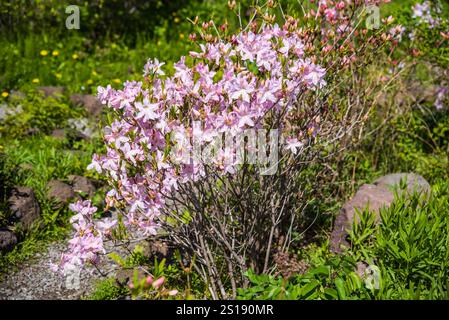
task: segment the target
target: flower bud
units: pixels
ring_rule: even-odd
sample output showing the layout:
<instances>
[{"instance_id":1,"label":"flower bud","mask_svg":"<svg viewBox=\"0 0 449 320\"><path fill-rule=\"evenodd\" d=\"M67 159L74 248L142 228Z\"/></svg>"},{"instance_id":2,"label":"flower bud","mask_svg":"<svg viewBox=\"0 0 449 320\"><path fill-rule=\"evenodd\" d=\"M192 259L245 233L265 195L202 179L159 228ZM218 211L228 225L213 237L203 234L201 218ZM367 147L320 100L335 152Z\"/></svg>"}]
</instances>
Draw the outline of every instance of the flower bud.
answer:
<instances>
[{"instance_id":1,"label":"flower bud","mask_svg":"<svg viewBox=\"0 0 449 320\"><path fill-rule=\"evenodd\" d=\"M189 37L190 40L194 42L197 40L197 35L195 34L190 34Z\"/></svg>"},{"instance_id":2,"label":"flower bud","mask_svg":"<svg viewBox=\"0 0 449 320\"><path fill-rule=\"evenodd\" d=\"M168 295L173 296L177 294L178 292L178 290L172 290L168 292Z\"/></svg>"},{"instance_id":3,"label":"flower bud","mask_svg":"<svg viewBox=\"0 0 449 320\"><path fill-rule=\"evenodd\" d=\"M146 285L151 285L153 282L153 280L152 276L148 276L145 281Z\"/></svg>"},{"instance_id":4,"label":"flower bud","mask_svg":"<svg viewBox=\"0 0 449 320\"><path fill-rule=\"evenodd\" d=\"M165 277L162 276L162 277L154 281L152 284L155 289L158 289L164 282L165 281Z\"/></svg>"}]
</instances>

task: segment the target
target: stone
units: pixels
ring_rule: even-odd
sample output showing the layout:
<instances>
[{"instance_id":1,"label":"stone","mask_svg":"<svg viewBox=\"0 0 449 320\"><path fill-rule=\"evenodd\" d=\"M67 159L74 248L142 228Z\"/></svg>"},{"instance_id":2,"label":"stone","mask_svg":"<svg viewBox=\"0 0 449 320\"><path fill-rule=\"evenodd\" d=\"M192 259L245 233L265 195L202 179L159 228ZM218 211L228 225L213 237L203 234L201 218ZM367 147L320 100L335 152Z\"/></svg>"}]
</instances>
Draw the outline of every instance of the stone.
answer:
<instances>
[{"instance_id":1,"label":"stone","mask_svg":"<svg viewBox=\"0 0 449 320\"><path fill-rule=\"evenodd\" d=\"M380 186L373 185L369 184L364 184L360 188L351 200L344 205L342 209L348 221L354 221L354 217L358 222L358 217L357 210L362 211L368 208L372 212L376 213L376 219L380 219L380 216L378 215L379 211L382 207L387 207L393 202L394 198L394 194L389 190Z\"/></svg>"},{"instance_id":2,"label":"stone","mask_svg":"<svg viewBox=\"0 0 449 320\"><path fill-rule=\"evenodd\" d=\"M40 217L40 208L34 193L33 189L28 187L16 187L12 189L12 194L8 201L14 222L19 222L24 230L29 231L33 225Z\"/></svg>"},{"instance_id":3,"label":"stone","mask_svg":"<svg viewBox=\"0 0 449 320\"><path fill-rule=\"evenodd\" d=\"M88 114L95 117L100 115L103 109L103 105L101 103L96 97L92 95L82 94L75 94L70 96L70 101L75 105L84 107Z\"/></svg>"},{"instance_id":4,"label":"stone","mask_svg":"<svg viewBox=\"0 0 449 320\"><path fill-rule=\"evenodd\" d=\"M139 269L121 269L116 273L115 278L119 285L123 286L127 286L131 283L133 282L134 276L134 271L137 270L137 275L138 281L139 281L147 277L147 274L142 270L138 268Z\"/></svg>"},{"instance_id":5,"label":"stone","mask_svg":"<svg viewBox=\"0 0 449 320\"><path fill-rule=\"evenodd\" d=\"M387 175L377 179L373 184L366 184L361 186L352 199L346 202L341 209L335 220L333 230L330 237L330 250L335 253L340 253L343 245L347 247L350 245L347 239L348 234L347 230L351 229L353 222L358 220L358 216L357 211L361 212L367 208L375 214L376 223L381 222L380 211L382 207L389 207L394 200L395 196L394 189L399 186L401 181L405 181L406 185L406 196L410 196L414 191L424 194L429 195L431 190L429 183L421 176L413 173L397 173Z\"/></svg>"},{"instance_id":6,"label":"stone","mask_svg":"<svg viewBox=\"0 0 449 320\"><path fill-rule=\"evenodd\" d=\"M34 136L40 133L40 129L35 127L30 127L32 128L27 128L24 133L27 136Z\"/></svg>"},{"instance_id":7,"label":"stone","mask_svg":"<svg viewBox=\"0 0 449 320\"><path fill-rule=\"evenodd\" d=\"M412 96L415 102L415 103L434 102L436 96L438 91L438 86L434 85L432 85L424 86L423 83L418 82L414 82L416 83L412 84L409 90L410 95Z\"/></svg>"},{"instance_id":8,"label":"stone","mask_svg":"<svg viewBox=\"0 0 449 320\"><path fill-rule=\"evenodd\" d=\"M12 231L8 230L0 230L0 252L7 252L13 249L13 248L17 243L18 240L16 235Z\"/></svg>"},{"instance_id":9,"label":"stone","mask_svg":"<svg viewBox=\"0 0 449 320\"><path fill-rule=\"evenodd\" d=\"M90 139L94 136L96 132L94 127L89 119L85 118L71 118L73 119L68 119L68 124L71 130L70 131L70 136L76 140Z\"/></svg>"},{"instance_id":10,"label":"stone","mask_svg":"<svg viewBox=\"0 0 449 320\"><path fill-rule=\"evenodd\" d=\"M383 187L370 184L364 184L351 199L344 204L335 220L333 229L330 240L331 248L331 252L341 252L341 245L348 247L349 243L346 239L348 235L347 230L351 228L354 221L358 221L358 216L357 212L360 212L368 208L372 212L376 215L376 221L380 221L380 215L379 213L381 208L390 206L394 199L394 193Z\"/></svg>"},{"instance_id":11,"label":"stone","mask_svg":"<svg viewBox=\"0 0 449 320\"><path fill-rule=\"evenodd\" d=\"M65 88L60 86L41 86L37 88L38 90L39 91L43 93L45 97L58 97L64 95L65 91Z\"/></svg>"},{"instance_id":12,"label":"stone","mask_svg":"<svg viewBox=\"0 0 449 320\"><path fill-rule=\"evenodd\" d=\"M159 260L166 258L169 256L170 250L166 242L159 240L149 241L145 240L137 244L143 248L143 255L152 259L155 257Z\"/></svg>"},{"instance_id":13,"label":"stone","mask_svg":"<svg viewBox=\"0 0 449 320\"><path fill-rule=\"evenodd\" d=\"M54 129L51 134L52 137L59 139L64 139L66 137L66 133L64 129Z\"/></svg>"},{"instance_id":14,"label":"stone","mask_svg":"<svg viewBox=\"0 0 449 320\"><path fill-rule=\"evenodd\" d=\"M347 233L347 229L350 229L354 220L358 221L358 216L357 211L360 212L368 208L372 212L376 213L376 220L380 221L379 211L383 206L387 207L394 201L394 193L384 187L369 184L365 184L357 191L353 198L346 202L341 209L334 223L334 228L330 238L331 247L331 251L336 252L340 252L342 243L346 246L350 244L346 241Z\"/></svg>"},{"instance_id":15,"label":"stone","mask_svg":"<svg viewBox=\"0 0 449 320\"><path fill-rule=\"evenodd\" d=\"M55 201L54 206L55 209L59 209L70 202L70 201L76 197L76 195L71 186L59 180L51 180L47 185L47 195L48 199Z\"/></svg>"},{"instance_id":16,"label":"stone","mask_svg":"<svg viewBox=\"0 0 449 320\"><path fill-rule=\"evenodd\" d=\"M348 222L344 213L343 213L341 209L339 213L336 217L334 223L332 232L329 239L330 251L334 253L339 253L342 251L342 247L350 247L350 243L347 239L348 234L347 231L351 226L351 223Z\"/></svg>"},{"instance_id":17,"label":"stone","mask_svg":"<svg viewBox=\"0 0 449 320\"><path fill-rule=\"evenodd\" d=\"M421 176L413 173L393 173L395 174L390 174L382 177L374 181L374 185L388 189L393 191L400 186L401 181L404 181L407 187L406 190L409 195L415 192L419 193L424 195L425 194L429 195L431 190L430 184Z\"/></svg>"},{"instance_id":18,"label":"stone","mask_svg":"<svg viewBox=\"0 0 449 320\"><path fill-rule=\"evenodd\" d=\"M68 178L74 192L81 192L86 194L90 197L91 197L95 196L96 188L93 182L89 179L83 176L73 175L69 175Z\"/></svg>"},{"instance_id":19,"label":"stone","mask_svg":"<svg viewBox=\"0 0 449 320\"><path fill-rule=\"evenodd\" d=\"M26 98L26 94L20 91L12 90L10 94L10 99L18 100L22 100Z\"/></svg>"},{"instance_id":20,"label":"stone","mask_svg":"<svg viewBox=\"0 0 449 320\"><path fill-rule=\"evenodd\" d=\"M20 165L19 163L19 168L22 170L27 171L31 171L35 168L34 167L31 163L21 163Z\"/></svg>"},{"instance_id":21,"label":"stone","mask_svg":"<svg viewBox=\"0 0 449 320\"><path fill-rule=\"evenodd\" d=\"M355 271L358 276L363 279L366 275L366 271L369 266L366 262L362 261L360 261L356 263Z\"/></svg>"}]
</instances>

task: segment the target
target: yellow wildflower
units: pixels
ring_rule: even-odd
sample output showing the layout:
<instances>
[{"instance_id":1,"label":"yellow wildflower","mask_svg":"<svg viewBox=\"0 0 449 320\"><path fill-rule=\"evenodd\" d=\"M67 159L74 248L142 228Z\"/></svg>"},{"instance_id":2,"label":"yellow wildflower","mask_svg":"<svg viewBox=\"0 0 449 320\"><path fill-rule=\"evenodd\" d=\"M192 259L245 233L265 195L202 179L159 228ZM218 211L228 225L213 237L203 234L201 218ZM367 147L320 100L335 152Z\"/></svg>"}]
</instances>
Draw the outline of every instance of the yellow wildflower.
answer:
<instances>
[{"instance_id":1,"label":"yellow wildflower","mask_svg":"<svg viewBox=\"0 0 449 320\"><path fill-rule=\"evenodd\" d=\"M87 82L88 86L89 85L93 84L93 80L92 79L88 79Z\"/></svg>"},{"instance_id":2,"label":"yellow wildflower","mask_svg":"<svg viewBox=\"0 0 449 320\"><path fill-rule=\"evenodd\" d=\"M9 93L5 91L6 92L2 92L2 97L6 98L7 97L9 96Z\"/></svg>"},{"instance_id":3,"label":"yellow wildflower","mask_svg":"<svg viewBox=\"0 0 449 320\"><path fill-rule=\"evenodd\" d=\"M62 78L62 74L61 73L57 73L55 74L56 78L61 79Z\"/></svg>"},{"instance_id":4,"label":"yellow wildflower","mask_svg":"<svg viewBox=\"0 0 449 320\"><path fill-rule=\"evenodd\" d=\"M114 79L113 82L117 84L120 84L121 82L121 80L119 79Z\"/></svg>"},{"instance_id":5,"label":"yellow wildflower","mask_svg":"<svg viewBox=\"0 0 449 320\"><path fill-rule=\"evenodd\" d=\"M59 55L59 51L55 50L52 52L53 57L54 56L55 57Z\"/></svg>"},{"instance_id":6,"label":"yellow wildflower","mask_svg":"<svg viewBox=\"0 0 449 320\"><path fill-rule=\"evenodd\" d=\"M180 33L179 36L180 39L184 39L185 37L183 33Z\"/></svg>"},{"instance_id":7,"label":"yellow wildflower","mask_svg":"<svg viewBox=\"0 0 449 320\"><path fill-rule=\"evenodd\" d=\"M177 17L175 17L174 20L175 23L179 23L180 21L181 20Z\"/></svg>"},{"instance_id":8,"label":"yellow wildflower","mask_svg":"<svg viewBox=\"0 0 449 320\"><path fill-rule=\"evenodd\" d=\"M48 55L48 51L46 50L41 50L40 53L41 56L47 56Z\"/></svg>"},{"instance_id":9,"label":"yellow wildflower","mask_svg":"<svg viewBox=\"0 0 449 320\"><path fill-rule=\"evenodd\" d=\"M36 84L37 84L41 81L37 78L36 78L31 81Z\"/></svg>"},{"instance_id":10,"label":"yellow wildflower","mask_svg":"<svg viewBox=\"0 0 449 320\"><path fill-rule=\"evenodd\" d=\"M72 58L75 60L79 58L79 57L76 53L72 55Z\"/></svg>"}]
</instances>

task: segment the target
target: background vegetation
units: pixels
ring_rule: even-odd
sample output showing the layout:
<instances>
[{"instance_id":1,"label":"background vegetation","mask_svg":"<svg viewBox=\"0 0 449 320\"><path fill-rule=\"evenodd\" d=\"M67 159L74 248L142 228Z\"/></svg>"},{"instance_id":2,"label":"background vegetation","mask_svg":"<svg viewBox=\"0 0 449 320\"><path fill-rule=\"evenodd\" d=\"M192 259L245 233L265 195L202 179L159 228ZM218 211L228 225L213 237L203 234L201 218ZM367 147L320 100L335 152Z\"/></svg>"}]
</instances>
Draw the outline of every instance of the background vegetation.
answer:
<instances>
[{"instance_id":1,"label":"background vegetation","mask_svg":"<svg viewBox=\"0 0 449 320\"><path fill-rule=\"evenodd\" d=\"M278 270L269 274L247 273L250 288L238 290L240 299L448 299L449 224L449 108L436 110L431 89L425 89L417 100L412 88L448 85L449 47L446 41L441 43L440 31L420 26L413 26L424 40L411 44L420 54L410 54L408 41L393 54L379 57L394 66L398 59L408 63L401 81L386 89L386 97L378 97L378 108L373 109L361 140L342 155L340 161L323 177L315 177L316 170L312 167L304 172L305 181L324 181L320 193L314 195L304 214L304 228L295 234L301 246L293 248L290 253L301 266L294 274L285 275ZM100 153L103 147L99 135L86 139L78 139L75 132L70 133L69 119L86 118L86 110L76 106L69 99L70 94L79 93L95 94L97 86L111 84L119 88L125 80L137 79L148 57L156 57L162 61L174 61L193 47L188 35L194 30L191 21L196 17L236 23L236 18L222 1L191 0L187 1L156 0L148 1L69 1L81 7L81 30L68 30L64 28L68 2L48 0L17 0L0 3L0 227L5 227L9 214L7 200L14 185L28 186L34 189L42 211L44 228L20 234L20 243L14 250L0 255L0 272L4 272L21 263L50 242L67 237L69 213L65 206L55 211L46 194L46 184L53 179L65 179L73 173L99 179L93 173L85 171L93 152ZM334 218L343 202L361 185L390 172L415 172L426 178L432 186L432 197L425 201L417 195L411 199L398 198L390 208L382 211L382 225L375 227L372 216L365 212L360 223L350 235L354 245L343 255L332 255L328 249L328 238ZM179 290L182 299L209 297L199 277L174 254L168 260L142 258L138 250L130 255L124 263L127 269L145 265L158 276L164 276L169 286ZM410 25L411 6L419 1L394 0L380 11L383 18L393 15L398 23ZM112 278L99 283L91 299L116 299L131 294L129 288L118 285ZM355 271L359 261L377 265L382 276L379 290L370 288ZM44 97L37 89L41 86L63 86L67 91L59 96ZM292 14L300 10L296 1L280 1ZM69 134L61 139L53 136L52 131L66 128ZM252 1L241 1L241 10L246 18ZM448 4L442 2L441 18L449 18ZM368 79L378 79L381 75L375 70L364 75ZM92 126L97 131L99 122Z\"/></svg>"}]
</instances>

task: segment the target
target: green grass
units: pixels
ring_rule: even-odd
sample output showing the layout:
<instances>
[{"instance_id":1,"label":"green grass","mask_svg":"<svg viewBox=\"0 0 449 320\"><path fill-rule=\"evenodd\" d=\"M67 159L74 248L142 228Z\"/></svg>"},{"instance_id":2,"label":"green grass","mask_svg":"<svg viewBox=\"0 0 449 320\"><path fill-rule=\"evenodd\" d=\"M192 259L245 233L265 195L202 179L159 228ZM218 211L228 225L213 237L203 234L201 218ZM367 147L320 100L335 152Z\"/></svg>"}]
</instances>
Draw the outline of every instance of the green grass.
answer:
<instances>
[{"instance_id":1,"label":"green grass","mask_svg":"<svg viewBox=\"0 0 449 320\"><path fill-rule=\"evenodd\" d=\"M115 300L121 298L126 295L129 294L128 290L124 288L117 285L116 281L112 278L108 278L97 282L94 289L93 293L84 298L90 300Z\"/></svg>"},{"instance_id":2,"label":"green grass","mask_svg":"<svg viewBox=\"0 0 449 320\"><path fill-rule=\"evenodd\" d=\"M13 251L0 256L0 273L6 271L12 267L17 265L37 252L42 250L49 242L64 238L70 229L68 219L70 215L66 206L55 210L52 202L46 197L46 184L53 179L65 180L70 174L83 175L86 167L90 162L93 149L95 144L89 143L82 143L78 146L78 150L69 150L68 142L47 136L36 136L23 140L8 140L3 147L3 158L7 158L2 169L7 170L13 170L14 174L8 174L7 189L16 186L26 186L34 189L41 211L41 219L44 227L38 230L34 229L27 233L17 229L18 235L22 240ZM0 211L0 223L5 223L9 213L3 199ZM5 198L10 190L5 190Z\"/></svg>"},{"instance_id":3,"label":"green grass","mask_svg":"<svg viewBox=\"0 0 449 320\"><path fill-rule=\"evenodd\" d=\"M115 86L121 85L125 80L137 79L141 74L143 66L149 57L157 57L161 60L173 60L181 53L186 54L188 42L187 38L168 41L148 38L144 35L139 36L136 46L131 48L124 44L120 38L101 45L96 45L87 49L84 44L86 39L74 36L57 40L46 36L42 42L42 35L26 35L18 43L10 43L4 39L0 41L0 71L2 75L2 92L24 88L53 85L67 87L71 93L95 93L97 86L111 83ZM46 55L42 56L42 51L47 51Z\"/></svg>"}]
</instances>

